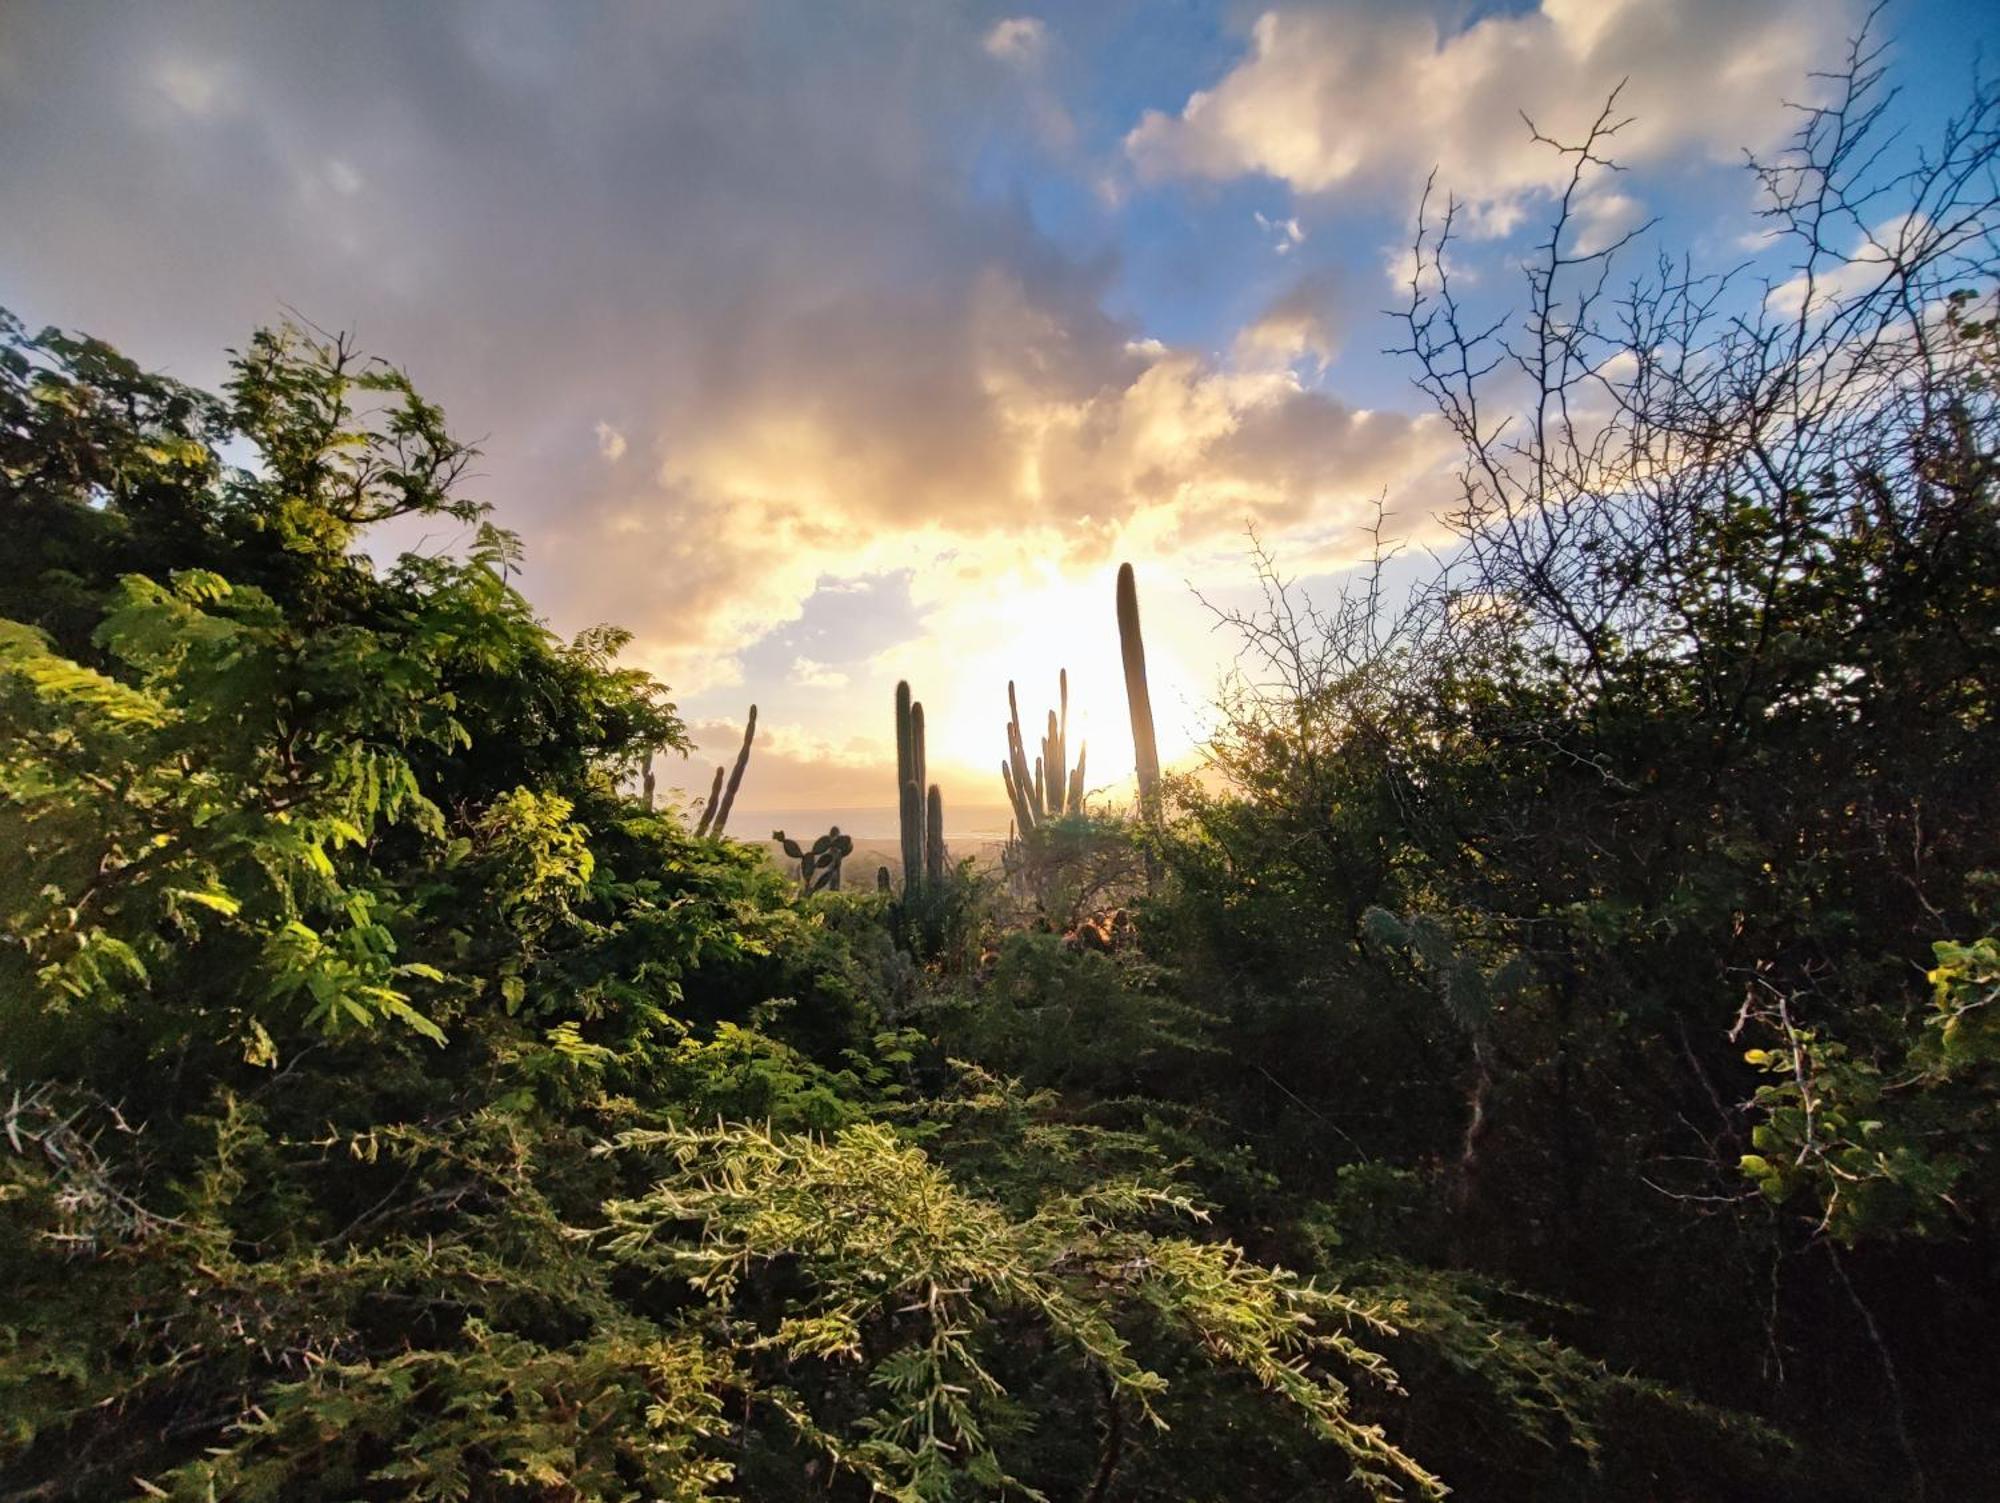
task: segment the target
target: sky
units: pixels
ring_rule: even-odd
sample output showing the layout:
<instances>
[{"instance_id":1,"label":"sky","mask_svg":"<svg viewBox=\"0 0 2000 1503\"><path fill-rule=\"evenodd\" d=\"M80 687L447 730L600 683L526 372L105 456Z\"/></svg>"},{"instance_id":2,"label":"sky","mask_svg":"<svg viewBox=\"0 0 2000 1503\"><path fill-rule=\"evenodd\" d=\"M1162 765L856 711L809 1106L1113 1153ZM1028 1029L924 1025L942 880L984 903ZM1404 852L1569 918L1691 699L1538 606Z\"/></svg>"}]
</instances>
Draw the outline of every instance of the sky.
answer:
<instances>
[{"instance_id":1,"label":"sky","mask_svg":"<svg viewBox=\"0 0 2000 1503\"><path fill-rule=\"evenodd\" d=\"M886 808L893 796L893 685L907 677L928 709L931 766L953 810L998 806L1008 679L1038 722L1064 667L1093 785L1115 798L1132 768L1112 599L1118 563L1136 566L1163 755L1187 761L1235 644L1207 606L1247 600L1250 528L1307 589L1328 590L1365 550L1378 507L1414 557L1437 545L1456 451L1393 348L1415 212L1427 175L1466 205L1455 268L1476 297L1507 305L1566 167L1528 128L1573 139L1623 78L1620 172L1592 180L1579 207L1586 235L1659 222L1632 254L1682 247L1717 268L1758 255L1755 189L1743 155L1779 147L1862 14L1849 0L1357 0L1268 6L1169 0L1023 5L884 0L706 3L349 0L316 4L0 0L0 306L111 340L148 365L211 386L251 330L294 312L404 367L484 454L468 489L526 543L525 590L562 634L610 620L636 634L627 656L669 683L700 749L661 766L662 784L703 793L756 702L761 725L739 810ZM1954 0L1894 0L1882 17L1901 123L1920 129L1967 91L1980 49L2000 41L2000 9Z\"/></svg>"}]
</instances>

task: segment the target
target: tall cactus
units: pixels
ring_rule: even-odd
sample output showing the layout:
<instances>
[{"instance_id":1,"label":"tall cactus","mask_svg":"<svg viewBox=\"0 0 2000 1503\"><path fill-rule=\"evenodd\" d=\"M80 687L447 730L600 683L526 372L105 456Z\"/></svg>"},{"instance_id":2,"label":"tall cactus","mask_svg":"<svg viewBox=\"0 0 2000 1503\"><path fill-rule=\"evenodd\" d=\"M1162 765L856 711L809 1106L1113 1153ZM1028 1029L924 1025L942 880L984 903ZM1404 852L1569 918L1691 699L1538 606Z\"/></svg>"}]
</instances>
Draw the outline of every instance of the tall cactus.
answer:
<instances>
[{"instance_id":1,"label":"tall cactus","mask_svg":"<svg viewBox=\"0 0 2000 1503\"><path fill-rule=\"evenodd\" d=\"M927 782L924 715L922 704L914 701L907 680L897 685L895 702L898 767L898 804L905 896L912 895L928 882L941 883L947 858L943 840L941 789Z\"/></svg>"},{"instance_id":2,"label":"tall cactus","mask_svg":"<svg viewBox=\"0 0 2000 1503\"><path fill-rule=\"evenodd\" d=\"M708 833L715 812L718 808L726 774L725 769L719 765L715 770L714 779L695 832L698 839Z\"/></svg>"},{"instance_id":3,"label":"tall cactus","mask_svg":"<svg viewBox=\"0 0 2000 1503\"><path fill-rule=\"evenodd\" d=\"M1148 818L1158 814L1160 769L1133 569L1129 563L1121 564L1117 579L1117 615L1141 809Z\"/></svg>"},{"instance_id":4,"label":"tall cactus","mask_svg":"<svg viewBox=\"0 0 2000 1503\"><path fill-rule=\"evenodd\" d=\"M705 835L721 838L747 766L757 724L758 710L754 703L749 709L743 740L725 788L723 768L718 766L707 804L696 830L697 838Z\"/></svg>"},{"instance_id":5,"label":"tall cactus","mask_svg":"<svg viewBox=\"0 0 2000 1503\"><path fill-rule=\"evenodd\" d=\"M1059 671L1059 713L1050 710L1039 755L1030 768L1021 727L1015 683L1008 683L1010 719L1007 729L1008 759L1001 764L1002 777L1015 817L1016 827L1024 837L1051 817L1082 812L1086 745L1080 747L1076 767L1070 770L1067 761L1067 669Z\"/></svg>"},{"instance_id":6,"label":"tall cactus","mask_svg":"<svg viewBox=\"0 0 2000 1503\"><path fill-rule=\"evenodd\" d=\"M920 881L924 865L924 821L916 739L921 735L922 723L917 717L911 689L907 681L899 681L895 693L899 830L905 891Z\"/></svg>"}]
</instances>

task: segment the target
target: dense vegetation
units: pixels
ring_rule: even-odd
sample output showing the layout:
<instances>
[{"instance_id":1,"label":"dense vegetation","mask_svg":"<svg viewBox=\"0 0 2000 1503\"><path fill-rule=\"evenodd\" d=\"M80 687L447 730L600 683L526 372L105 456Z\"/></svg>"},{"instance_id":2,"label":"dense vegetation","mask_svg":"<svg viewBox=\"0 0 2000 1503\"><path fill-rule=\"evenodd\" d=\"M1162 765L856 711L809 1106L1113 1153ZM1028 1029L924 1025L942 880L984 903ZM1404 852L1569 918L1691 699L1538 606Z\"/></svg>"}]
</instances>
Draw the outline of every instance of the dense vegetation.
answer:
<instances>
[{"instance_id":1,"label":"dense vegetation","mask_svg":"<svg viewBox=\"0 0 2000 1503\"><path fill-rule=\"evenodd\" d=\"M1408 317L1412 357L1466 445L1460 554L1405 610L1367 586L1317 611L1270 573L1213 765L1129 819L1065 809L1041 831L1066 893L1126 892L1136 924L1009 923L1006 896L968 872L931 886L921 924L892 893L821 891L623 791L641 757L685 741L660 687L617 664L618 632L555 640L508 581L516 545L457 492L468 454L398 372L295 329L258 334L219 397L149 374L94 340L0 324L0 1187L0 1498L1317 1498L1969 1497L1991 1483L2000 1282L1994 1259L2000 757L2000 514L1995 513L1994 108L1984 97L1909 171L1869 183L1870 60L1765 181L1815 273L1797 298L1744 299L1672 268L1598 316L1609 258L1555 224L1522 330L1502 351L1459 315L1447 267L1451 212L1423 232ZM369 526L413 513L466 523L470 546L377 567L355 549ZM1825 261L1848 232L1894 222L1887 253ZM1489 368L1514 381L1504 427L1479 400ZM1610 151L1610 119L1572 155L1581 175Z\"/></svg>"}]
</instances>

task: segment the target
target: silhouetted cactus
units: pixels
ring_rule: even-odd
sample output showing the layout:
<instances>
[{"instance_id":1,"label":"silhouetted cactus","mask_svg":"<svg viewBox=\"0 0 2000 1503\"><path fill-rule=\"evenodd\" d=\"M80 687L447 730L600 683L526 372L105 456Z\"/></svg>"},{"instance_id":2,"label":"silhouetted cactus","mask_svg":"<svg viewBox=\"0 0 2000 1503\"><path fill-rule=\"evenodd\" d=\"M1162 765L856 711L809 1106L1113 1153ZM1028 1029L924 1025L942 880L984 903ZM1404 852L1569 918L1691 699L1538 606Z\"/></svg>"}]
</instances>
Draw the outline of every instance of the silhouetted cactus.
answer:
<instances>
[{"instance_id":1,"label":"silhouetted cactus","mask_svg":"<svg viewBox=\"0 0 2000 1503\"><path fill-rule=\"evenodd\" d=\"M941 791L938 785L932 784L928 788L925 843L926 861L925 872L927 882L939 887L944 881L946 855L944 839Z\"/></svg>"},{"instance_id":2,"label":"silhouetted cactus","mask_svg":"<svg viewBox=\"0 0 2000 1503\"><path fill-rule=\"evenodd\" d=\"M853 839L835 826L808 847L802 848L799 843L788 838L782 830L773 831L773 836L788 856L799 862L802 891L807 895L824 890L840 891L842 864L853 849Z\"/></svg>"},{"instance_id":3,"label":"silhouetted cactus","mask_svg":"<svg viewBox=\"0 0 2000 1503\"><path fill-rule=\"evenodd\" d=\"M695 833L698 838L705 836L708 832L715 812L718 806L725 778L725 769L719 765L715 770L714 779L700 819L696 827Z\"/></svg>"},{"instance_id":4,"label":"silhouetted cactus","mask_svg":"<svg viewBox=\"0 0 2000 1503\"><path fill-rule=\"evenodd\" d=\"M1160 771L1133 568L1128 562L1120 566L1117 582L1117 617L1134 748L1140 807L1149 818L1158 814Z\"/></svg>"},{"instance_id":5,"label":"silhouetted cactus","mask_svg":"<svg viewBox=\"0 0 2000 1503\"><path fill-rule=\"evenodd\" d=\"M1008 684L1010 719L1007 729L1008 757L1001 770L1017 829L1023 838L1051 817L1082 812L1086 746L1080 748L1076 767L1072 771L1067 764L1067 669L1059 671L1059 713L1050 710L1039 755L1030 766L1021 728L1015 684Z\"/></svg>"},{"instance_id":6,"label":"silhouetted cactus","mask_svg":"<svg viewBox=\"0 0 2000 1503\"><path fill-rule=\"evenodd\" d=\"M941 882L946 856L942 833L941 789L927 782L924 715L922 704L914 701L907 681L902 681L896 689L896 724L898 763L899 819L905 895L913 894L928 881Z\"/></svg>"},{"instance_id":7,"label":"silhouetted cactus","mask_svg":"<svg viewBox=\"0 0 2000 1503\"><path fill-rule=\"evenodd\" d=\"M696 830L697 836L709 835L718 838L722 837L748 762L757 724L758 710L754 703L749 709L744 737L726 786L723 782L724 770L718 766L707 806Z\"/></svg>"},{"instance_id":8,"label":"silhouetted cactus","mask_svg":"<svg viewBox=\"0 0 2000 1503\"><path fill-rule=\"evenodd\" d=\"M744 737L722 798L721 806L712 827L712 833L718 837L722 835L749 760L757 723L758 710L754 703L749 709Z\"/></svg>"}]
</instances>

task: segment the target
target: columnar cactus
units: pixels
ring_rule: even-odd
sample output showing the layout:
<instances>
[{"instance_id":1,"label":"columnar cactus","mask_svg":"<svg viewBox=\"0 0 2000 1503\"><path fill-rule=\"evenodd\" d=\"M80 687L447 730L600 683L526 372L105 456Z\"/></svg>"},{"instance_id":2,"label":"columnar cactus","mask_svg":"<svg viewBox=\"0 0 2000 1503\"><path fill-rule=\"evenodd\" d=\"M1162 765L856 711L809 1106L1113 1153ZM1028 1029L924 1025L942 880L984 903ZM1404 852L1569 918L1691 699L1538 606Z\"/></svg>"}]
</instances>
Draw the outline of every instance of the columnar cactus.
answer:
<instances>
[{"instance_id":1,"label":"columnar cactus","mask_svg":"<svg viewBox=\"0 0 2000 1503\"><path fill-rule=\"evenodd\" d=\"M1129 563L1121 565L1117 580L1117 615L1134 748L1140 807L1150 818L1158 813L1160 770L1133 570Z\"/></svg>"},{"instance_id":2,"label":"columnar cactus","mask_svg":"<svg viewBox=\"0 0 2000 1503\"><path fill-rule=\"evenodd\" d=\"M723 768L718 766L708 801L696 830L697 837L706 835L721 839L747 765L756 728L758 711L754 703L749 709L744 737L725 788Z\"/></svg>"},{"instance_id":3,"label":"columnar cactus","mask_svg":"<svg viewBox=\"0 0 2000 1503\"><path fill-rule=\"evenodd\" d=\"M1008 688L1010 719L1007 729L1008 758L1000 767L1017 827L1023 838L1049 818L1082 812L1086 746L1080 747L1076 767L1070 770L1067 761L1067 669L1059 671L1059 712L1049 711L1046 732L1040 743L1040 754L1030 766L1021 727L1015 685L1010 681Z\"/></svg>"},{"instance_id":4,"label":"columnar cactus","mask_svg":"<svg viewBox=\"0 0 2000 1503\"><path fill-rule=\"evenodd\" d=\"M944 840L941 791L938 785L932 784L928 789L925 837L925 880L936 887L944 881L946 853Z\"/></svg>"},{"instance_id":5,"label":"columnar cactus","mask_svg":"<svg viewBox=\"0 0 2000 1503\"><path fill-rule=\"evenodd\" d=\"M715 812L719 804L725 776L725 769L719 765L715 770L714 779L695 832L697 838L705 836L708 832Z\"/></svg>"},{"instance_id":6,"label":"columnar cactus","mask_svg":"<svg viewBox=\"0 0 2000 1503\"><path fill-rule=\"evenodd\" d=\"M896 720L900 835L906 897L922 888L926 881L941 882L947 857L943 841L941 790L927 782L923 705L914 701L907 681L898 683L896 694Z\"/></svg>"}]
</instances>

